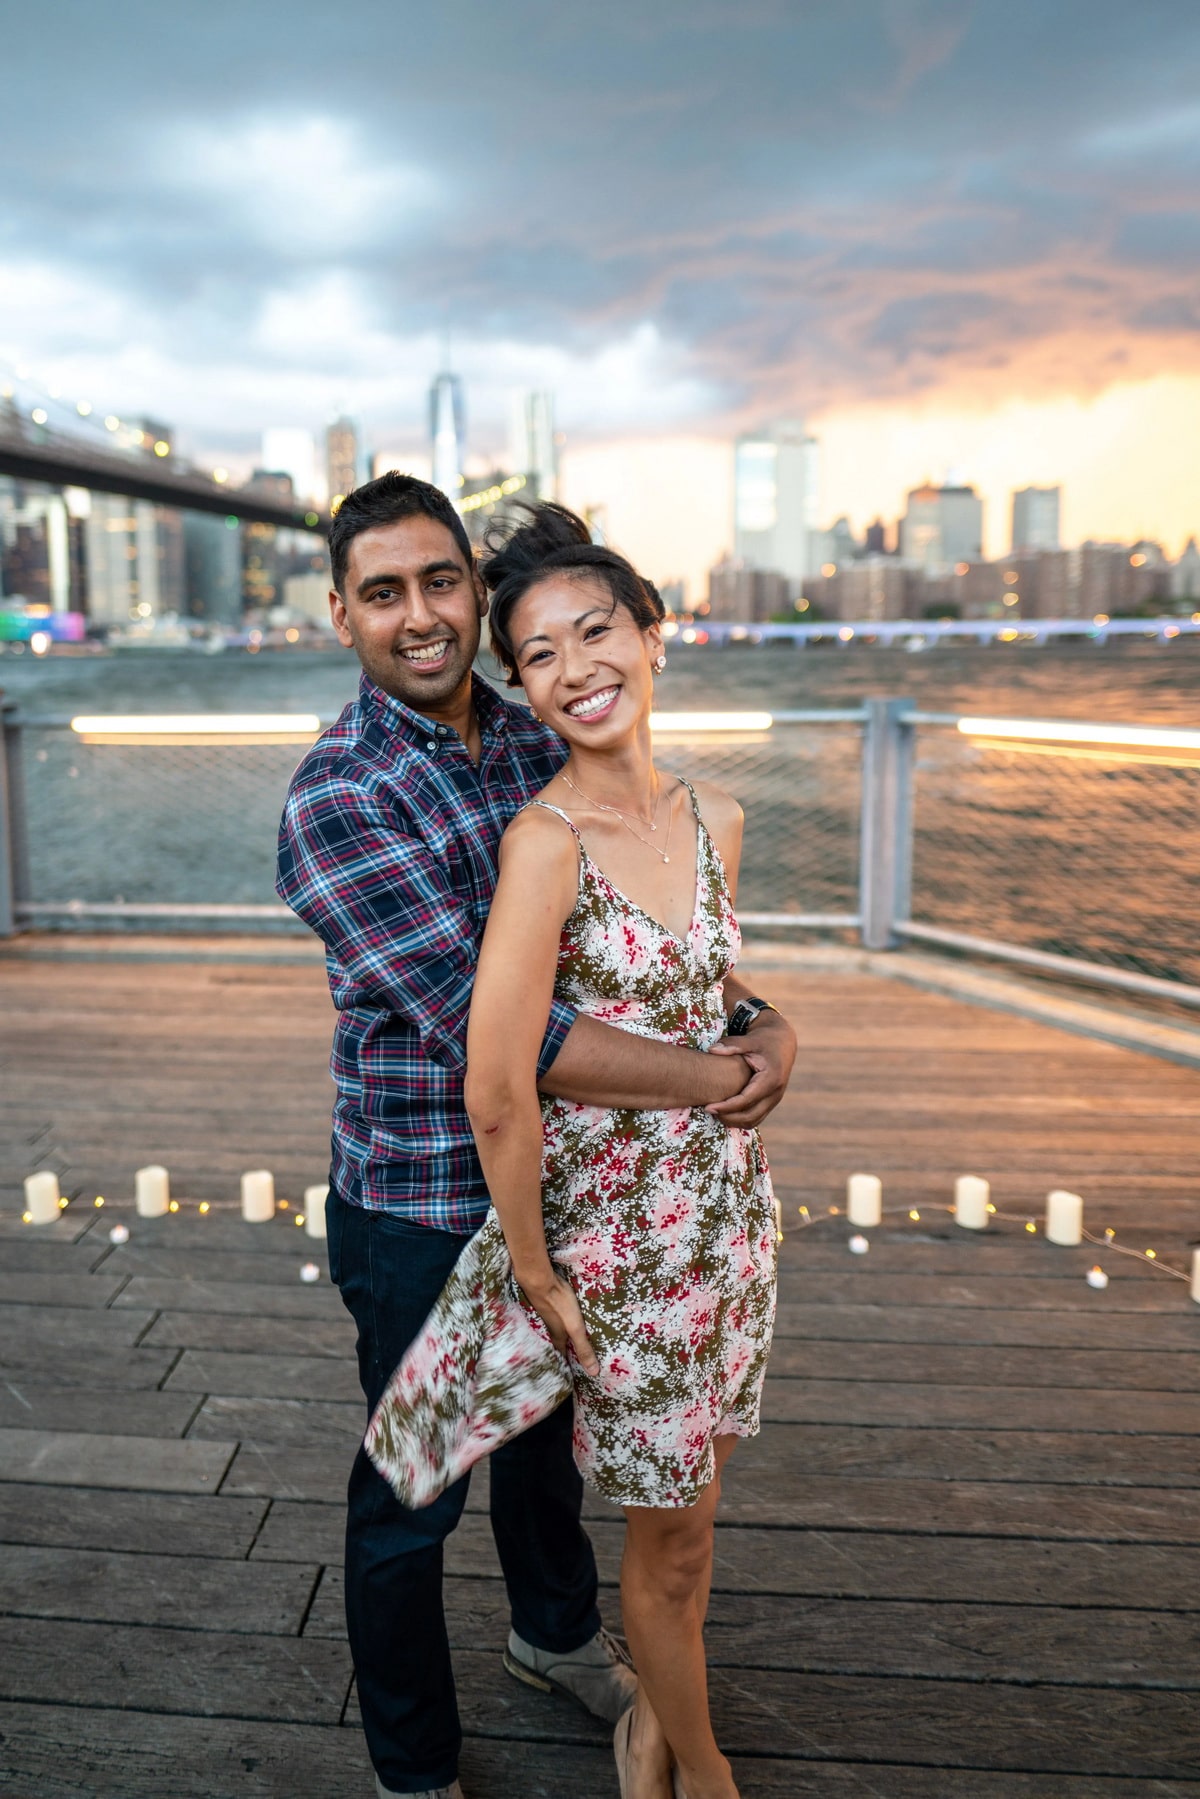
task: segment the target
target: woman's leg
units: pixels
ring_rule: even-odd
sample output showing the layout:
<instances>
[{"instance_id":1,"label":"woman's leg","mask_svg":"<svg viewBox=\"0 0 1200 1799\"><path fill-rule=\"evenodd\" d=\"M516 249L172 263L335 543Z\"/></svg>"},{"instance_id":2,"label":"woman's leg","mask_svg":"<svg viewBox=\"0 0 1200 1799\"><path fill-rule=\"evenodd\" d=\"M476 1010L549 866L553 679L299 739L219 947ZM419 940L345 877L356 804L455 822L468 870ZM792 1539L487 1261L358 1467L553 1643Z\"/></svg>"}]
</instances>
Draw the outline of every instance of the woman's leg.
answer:
<instances>
[{"instance_id":1,"label":"woman's leg","mask_svg":"<svg viewBox=\"0 0 1200 1799\"><path fill-rule=\"evenodd\" d=\"M737 1799L731 1772L713 1737L709 1720L703 1625L711 1578L713 1522L720 1488L716 1477L694 1506L677 1509L626 1507L627 1532L621 1582L623 1621L640 1679L639 1712L635 1713L632 1741L635 1782L629 1799L648 1799L659 1793L664 1749L668 1748L677 1762L688 1799ZM715 1446L719 1471L729 1453L720 1439Z\"/></svg>"}]
</instances>

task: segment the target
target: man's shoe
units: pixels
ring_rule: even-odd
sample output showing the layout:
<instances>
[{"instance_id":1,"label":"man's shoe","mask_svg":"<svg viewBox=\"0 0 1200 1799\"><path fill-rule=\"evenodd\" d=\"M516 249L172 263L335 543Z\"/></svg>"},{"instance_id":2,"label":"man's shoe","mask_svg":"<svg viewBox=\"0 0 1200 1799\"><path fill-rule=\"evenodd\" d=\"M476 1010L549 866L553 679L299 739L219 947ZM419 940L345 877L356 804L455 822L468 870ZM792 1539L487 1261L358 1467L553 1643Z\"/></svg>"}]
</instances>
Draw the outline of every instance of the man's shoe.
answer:
<instances>
[{"instance_id":1,"label":"man's shoe","mask_svg":"<svg viewBox=\"0 0 1200 1799\"><path fill-rule=\"evenodd\" d=\"M563 1693L577 1700L593 1715L614 1725L635 1701L638 1682L626 1650L607 1631L601 1630L593 1639L568 1654L538 1650L511 1631L502 1660L507 1671L517 1679L541 1691Z\"/></svg>"},{"instance_id":2,"label":"man's shoe","mask_svg":"<svg viewBox=\"0 0 1200 1799\"><path fill-rule=\"evenodd\" d=\"M464 1799L461 1787L457 1779L453 1784L422 1793L398 1793L385 1787L376 1774L375 1780L377 1799Z\"/></svg>"}]
</instances>

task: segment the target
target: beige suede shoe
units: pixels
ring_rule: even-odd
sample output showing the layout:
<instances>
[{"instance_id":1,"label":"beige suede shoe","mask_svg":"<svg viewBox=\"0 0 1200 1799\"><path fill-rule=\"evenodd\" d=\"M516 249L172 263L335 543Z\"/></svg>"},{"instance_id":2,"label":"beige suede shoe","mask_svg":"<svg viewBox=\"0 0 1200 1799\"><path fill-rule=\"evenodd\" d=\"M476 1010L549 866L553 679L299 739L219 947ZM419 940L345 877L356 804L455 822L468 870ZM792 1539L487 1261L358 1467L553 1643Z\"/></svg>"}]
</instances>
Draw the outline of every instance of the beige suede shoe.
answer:
<instances>
[{"instance_id":1,"label":"beige suede shoe","mask_svg":"<svg viewBox=\"0 0 1200 1799\"><path fill-rule=\"evenodd\" d=\"M385 1787L376 1774L375 1780L377 1799L465 1799L461 1787L457 1780L449 1787L444 1786L434 1790L421 1793L398 1793Z\"/></svg>"},{"instance_id":2,"label":"beige suede shoe","mask_svg":"<svg viewBox=\"0 0 1200 1799\"><path fill-rule=\"evenodd\" d=\"M601 1630L593 1639L567 1654L537 1650L511 1631L502 1660L507 1671L523 1683L543 1692L560 1692L575 1699L593 1715L614 1725L636 1700L638 1682L626 1651L608 1632Z\"/></svg>"}]
</instances>

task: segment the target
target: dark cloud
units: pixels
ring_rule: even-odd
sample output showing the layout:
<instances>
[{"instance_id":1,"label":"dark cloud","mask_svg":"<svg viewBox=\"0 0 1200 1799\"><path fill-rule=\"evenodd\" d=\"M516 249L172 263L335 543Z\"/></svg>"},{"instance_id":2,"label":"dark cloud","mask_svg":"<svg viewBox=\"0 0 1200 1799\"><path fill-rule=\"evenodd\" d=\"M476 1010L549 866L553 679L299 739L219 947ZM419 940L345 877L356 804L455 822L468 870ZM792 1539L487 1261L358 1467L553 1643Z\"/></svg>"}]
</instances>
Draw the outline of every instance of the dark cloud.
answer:
<instances>
[{"instance_id":1,"label":"dark cloud","mask_svg":"<svg viewBox=\"0 0 1200 1799\"><path fill-rule=\"evenodd\" d=\"M588 363L640 342L646 383L667 382L697 422L994 379L1086 386L1129 350L1143 373L1194 357L1195 270L1200 251L1200 8L1184 0L856 0L667 0L555 5L367 0L342 12L304 0L165 9L158 0L51 0L5 19L0 212L0 337L30 356L173 368L174 392L228 393L232 410L264 403L238 371L261 370L278 405L290 370L307 399L315 375L372 405L367 373L382 358L379 409L424 377L417 352L446 325L512 380L572 361L577 428L613 423L611 408L587 402Z\"/></svg>"}]
</instances>

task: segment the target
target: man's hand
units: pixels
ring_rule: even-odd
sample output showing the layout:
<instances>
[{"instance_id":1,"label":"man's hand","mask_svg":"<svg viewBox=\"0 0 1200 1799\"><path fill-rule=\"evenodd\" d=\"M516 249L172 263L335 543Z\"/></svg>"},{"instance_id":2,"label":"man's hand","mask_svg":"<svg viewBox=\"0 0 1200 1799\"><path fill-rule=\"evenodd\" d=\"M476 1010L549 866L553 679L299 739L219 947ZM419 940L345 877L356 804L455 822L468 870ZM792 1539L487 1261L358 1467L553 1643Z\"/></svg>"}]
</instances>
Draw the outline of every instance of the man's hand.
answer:
<instances>
[{"instance_id":1,"label":"man's hand","mask_svg":"<svg viewBox=\"0 0 1200 1799\"><path fill-rule=\"evenodd\" d=\"M797 1039L790 1025L777 1011L770 1009L762 1011L745 1036L721 1039L709 1053L715 1055L740 1055L748 1062L753 1072L750 1080L740 1092L729 1099L709 1105L706 1109L731 1128L748 1128L758 1125L779 1103L785 1094L797 1051Z\"/></svg>"}]
</instances>

